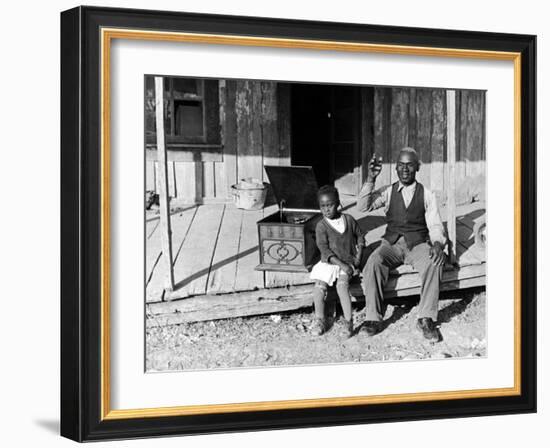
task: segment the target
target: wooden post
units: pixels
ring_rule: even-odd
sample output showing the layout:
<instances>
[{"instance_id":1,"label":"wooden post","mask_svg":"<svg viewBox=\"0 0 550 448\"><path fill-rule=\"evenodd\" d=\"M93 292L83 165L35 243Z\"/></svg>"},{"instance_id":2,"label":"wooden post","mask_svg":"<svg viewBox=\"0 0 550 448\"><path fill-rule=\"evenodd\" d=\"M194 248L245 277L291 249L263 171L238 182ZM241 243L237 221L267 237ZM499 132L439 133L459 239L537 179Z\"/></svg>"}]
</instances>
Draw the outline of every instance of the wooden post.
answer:
<instances>
[{"instance_id":1,"label":"wooden post","mask_svg":"<svg viewBox=\"0 0 550 448\"><path fill-rule=\"evenodd\" d=\"M447 153L448 175L446 180L447 198L447 224L448 236L450 244L449 260L453 265L455 262L456 248L456 195L455 197L456 185L455 167L456 157L456 110L455 103L456 93L453 89L446 92L447 120Z\"/></svg>"},{"instance_id":2,"label":"wooden post","mask_svg":"<svg viewBox=\"0 0 550 448\"><path fill-rule=\"evenodd\" d=\"M165 143L164 118L164 102L163 77L155 77L156 132L157 148L159 183L160 224L162 255L167 271L167 275L165 285L165 289L172 291L174 288L174 277L172 257L171 227L168 182L167 155Z\"/></svg>"}]
</instances>

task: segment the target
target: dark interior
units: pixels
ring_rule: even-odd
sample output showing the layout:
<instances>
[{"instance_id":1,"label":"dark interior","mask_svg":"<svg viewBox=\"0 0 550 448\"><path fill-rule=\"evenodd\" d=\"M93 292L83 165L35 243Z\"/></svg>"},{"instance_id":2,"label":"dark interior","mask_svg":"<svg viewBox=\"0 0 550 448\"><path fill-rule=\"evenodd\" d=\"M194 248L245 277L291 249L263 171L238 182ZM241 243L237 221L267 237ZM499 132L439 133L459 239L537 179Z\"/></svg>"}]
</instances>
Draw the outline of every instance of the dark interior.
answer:
<instances>
[{"instance_id":1,"label":"dark interior","mask_svg":"<svg viewBox=\"0 0 550 448\"><path fill-rule=\"evenodd\" d=\"M313 166L318 184L323 185L330 182L329 162L330 158L330 92L331 86L316 84L291 84L291 110L292 148L291 161L292 165L305 166Z\"/></svg>"},{"instance_id":2,"label":"dark interior","mask_svg":"<svg viewBox=\"0 0 550 448\"><path fill-rule=\"evenodd\" d=\"M292 165L302 165L313 166L319 186L327 184L332 184L343 175L353 172L355 166L358 162L357 151L359 144L360 95L358 87L323 84L301 84L297 83L291 85L291 110L292 148L291 161Z\"/></svg>"},{"instance_id":3,"label":"dark interior","mask_svg":"<svg viewBox=\"0 0 550 448\"><path fill-rule=\"evenodd\" d=\"M305 212L283 212L282 214L278 212L270 215L264 218L258 222L267 223L281 223L290 224L301 225L305 223L315 217L319 216L318 212L307 213Z\"/></svg>"}]
</instances>

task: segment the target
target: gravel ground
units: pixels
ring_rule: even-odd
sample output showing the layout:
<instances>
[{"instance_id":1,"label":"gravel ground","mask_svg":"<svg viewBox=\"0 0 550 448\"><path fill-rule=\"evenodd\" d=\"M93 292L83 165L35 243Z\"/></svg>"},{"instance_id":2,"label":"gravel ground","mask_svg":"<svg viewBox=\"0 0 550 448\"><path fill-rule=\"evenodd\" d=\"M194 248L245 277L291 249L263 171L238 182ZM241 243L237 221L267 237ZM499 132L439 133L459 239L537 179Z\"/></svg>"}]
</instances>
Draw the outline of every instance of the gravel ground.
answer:
<instances>
[{"instance_id":1,"label":"gravel ground","mask_svg":"<svg viewBox=\"0 0 550 448\"><path fill-rule=\"evenodd\" d=\"M185 370L334 363L472 357L485 357L487 352L486 327L486 297L484 289L474 289L443 294L440 302L439 325L442 341L437 343L426 341L415 327L416 321L415 299L409 298L405 300L390 302L386 311L383 332L371 337L361 330L361 325L364 320L360 309L354 310L356 334L349 339L344 336L342 318L336 318L333 326L324 336L316 337L309 334L313 319L312 309L280 314L184 324L146 330L147 354L146 366L148 371Z\"/></svg>"}]
</instances>

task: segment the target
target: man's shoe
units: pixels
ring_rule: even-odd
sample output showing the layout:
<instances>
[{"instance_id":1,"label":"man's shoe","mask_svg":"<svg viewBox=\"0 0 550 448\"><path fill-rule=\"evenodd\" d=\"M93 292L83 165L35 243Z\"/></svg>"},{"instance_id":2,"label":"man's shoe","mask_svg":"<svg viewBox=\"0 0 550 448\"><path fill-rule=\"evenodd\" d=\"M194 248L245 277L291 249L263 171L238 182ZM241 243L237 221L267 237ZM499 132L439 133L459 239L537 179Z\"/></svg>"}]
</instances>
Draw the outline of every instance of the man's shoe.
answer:
<instances>
[{"instance_id":1,"label":"man's shoe","mask_svg":"<svg viewBox=\"0 0 550 448\"><path fill-rule=\"evenodd\" d=\"M439 342L440 338L440 334L434 322L431 318L420 318L417 322L417 327L423 334L424 338L435 342Z\"/></svg>"},{"instance_id":2,"label":"man's shoe","mask_svg":"<svg viewBox=\"0 0 550 448\"><path fill-rule=\"evenodd\" d=\"M311 331L312 335L316 336L320 336L326 332L327 326L326 319L316 318L315 318Z\"/></svg>"},{"instance_id":3,"label":"man's shoe","mask_svg":"<svg viewBox=\"0 0 550 448\"><path fill-rule=\"evenodd\" d=\"M380 322L378 321L365 321L364 326L363 324L363 329L367 334L369 336L373 336L377 334L380 330Z\"/></svg>"}]
</instances>

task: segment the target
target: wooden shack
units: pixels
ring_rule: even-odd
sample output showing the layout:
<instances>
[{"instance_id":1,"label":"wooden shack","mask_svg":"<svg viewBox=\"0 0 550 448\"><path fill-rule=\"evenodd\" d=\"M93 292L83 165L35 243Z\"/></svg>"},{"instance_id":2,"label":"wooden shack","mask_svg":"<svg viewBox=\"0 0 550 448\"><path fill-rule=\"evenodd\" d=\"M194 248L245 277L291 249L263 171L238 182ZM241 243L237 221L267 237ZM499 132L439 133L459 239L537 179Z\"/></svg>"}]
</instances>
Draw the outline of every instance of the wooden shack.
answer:
<instances>
[{"instance_id":1,"label":"wooden shack","mask_svg":"<svg viewBox=\"0 0 550 448\"><path fill-rule=\"evenodd\" d=\"M423 165L417 179L433 190L441 191L441 197L445 197L446 155L446 110L445 89L368 87L255 81L164 78L165 129L167 150L169 195L179 203L196 204L231 202L230 187L240 179L250 177L268 181L263 165L310 165L314 167L319 183L334 183L343 194L356 195L365 178L366 163L373 154L382 156L385 166L378 181L381 186L395 181L396 173L392 166L401 147L412 146L419 152ZM477 178L485 174L485 93L481 91L466 91L456 90L456 182L459 189L467 178ZM146 84L146 190L158 191L158 167L155 135L153 78L148 76Z\"/></svg>"},{"instance_id":2,"label":"wooden shack","mask_svg":"<svg viewBox=\"0 0 550 448\"><path fill-rule=\"evenodd\" d=\"M148 302L156 302L168 297L209 296L309 284L309 274L254 271L259 261L256 222L276 211L276 205L267 204L265 209L253 211L239 210L232 203L231 186L241 179L251 177L267 181L264 165L313 165L319 184L334 183L341 192L346 212L355 216L374 244L383 231L384 220L380 213L366 215L355 209L355 198L365 179L367 161L375 154L383 157L384 165L376 185L383 186L396 180L394 165L399 149L412 145L418 152L423 163L417 179L436 192L444 219L449 215L449 231L457 241L453 247L460 269L446 274L447 286L453 288L485 284L485 251L474 245L475 228L485 216L485 92L453 90L451 103L445 89L329 85L256 81L167 78L162 79L163 115L156 116L154 78L146 79L145 97L146 189L155 192L162 191L161 180L166 177L166 198L177 211L170 215L171 229L163 229L157 216L148 216L146 224L146 289ZM416 273L401 269L389 287L388 295L416 294L418 290ZM171 293L165 294L168 267L163 258L163 234L170 233L172 269ZM156 122L164 121L165 177L157 152ZM447 155L451 146L456 157L448 164ZM449 203L448 189L451 184L454 192ZM454 105L452 115L447 109L449 103ZM448 118L455 126L447 126Z\"/></svg>"}]
</instances>

